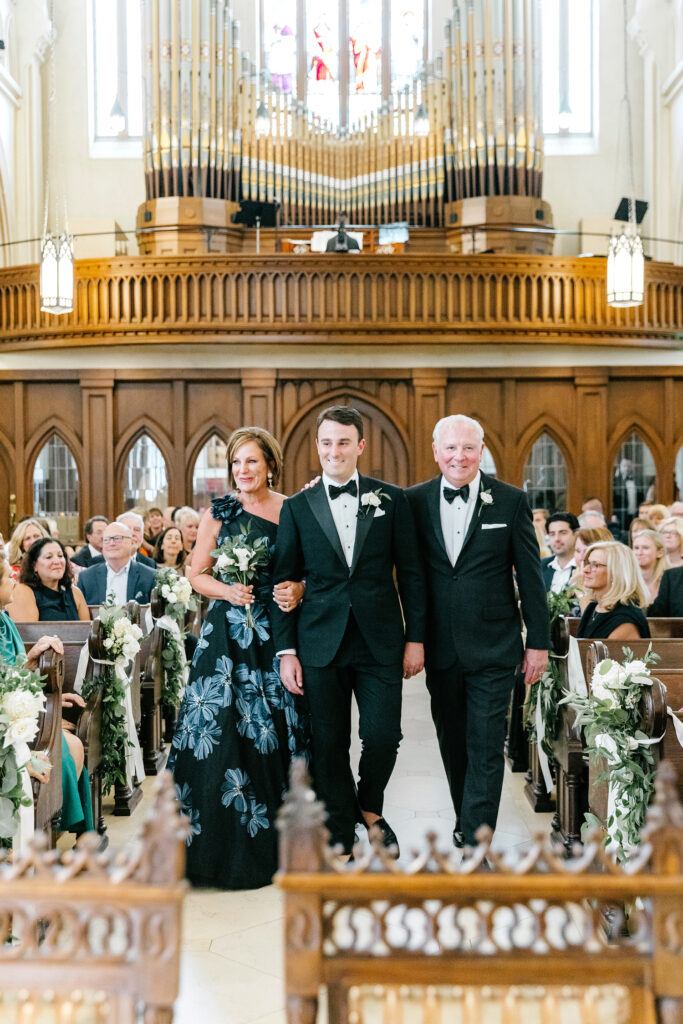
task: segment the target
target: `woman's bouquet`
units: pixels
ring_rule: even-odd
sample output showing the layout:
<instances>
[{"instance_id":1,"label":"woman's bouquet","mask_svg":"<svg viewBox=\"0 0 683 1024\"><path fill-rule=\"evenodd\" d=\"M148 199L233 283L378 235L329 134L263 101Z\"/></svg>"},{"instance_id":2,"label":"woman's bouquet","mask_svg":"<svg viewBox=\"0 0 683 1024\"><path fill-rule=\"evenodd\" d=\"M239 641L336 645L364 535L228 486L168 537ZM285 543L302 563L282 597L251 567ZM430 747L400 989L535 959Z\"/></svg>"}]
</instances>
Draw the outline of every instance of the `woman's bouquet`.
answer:
<instances>
[{"instance_id":1,"label":"woman's bouquet","mask_svg":"<svg viewBox=\"0 0 683 1024\"><path fill-rule=\"evenodd\" d=\"M632 651L625 646L623 663L608 658L598 663L593 673L589 696L569 692L561 703L569 704L577 713L576 727L584 727L589 755L606 759L606 769L597 781L607 781L609 785L608 821L602 822L593 814L586 814L586 824L603 828L607 835L607 846L615 851L619 860L626 860L634 847L638 845L649 802L654 790L655 759L652 749L653 741L640 730L640 702L644 691L653 685L649 665L659 658L649 650L642 660L634 659Z\"/></svg>"},{"instance_id":2,"label":"woman's bouquet","mask_svg":"<svg viewBox=\"0 0 683 1024\"><path fill-rule=\"evenodd\" d=\"M157 570L155 588L164 605L164 614L168 614L179 620L183 619L186 612L193 609L196 605L191 584L187 578L178 574L176 570L170 567Z\"/></svg>"},{"instance_id":3,"label":"woman's bouquet","mask_svg":"<svg viewBox=\"0 0 683 1024\"><path fill-rule=\"evenodd\" d=\"M212 570L213 575L224 583L248 585L257 578L259 569L268 565L270 558L270 547L268 538L261 536L252 539L249 524L237 534L224 539L218 547L210 553L215 560ZM246 623L249 628L254 629L254 619L249 606L246 610Z\"/></svg>"},{"instance_id":4,"label":"woman's bouquet","mask_svg":"<svg viewBox=\"0 0 683 1024\"><path fill-rule=\"evenodd\" d=\"M25 658L19 657L13 665L0 662L0 840L11 840L17 831L20 805L29 806L31 801L24 791L22 780L22 769L32 761L36 770L40 772L45 770L45 762L34 758L28 745L37 735L40 715L44 709L45 701L39 673L25 668Z\"/></svg>"}]
</instances>

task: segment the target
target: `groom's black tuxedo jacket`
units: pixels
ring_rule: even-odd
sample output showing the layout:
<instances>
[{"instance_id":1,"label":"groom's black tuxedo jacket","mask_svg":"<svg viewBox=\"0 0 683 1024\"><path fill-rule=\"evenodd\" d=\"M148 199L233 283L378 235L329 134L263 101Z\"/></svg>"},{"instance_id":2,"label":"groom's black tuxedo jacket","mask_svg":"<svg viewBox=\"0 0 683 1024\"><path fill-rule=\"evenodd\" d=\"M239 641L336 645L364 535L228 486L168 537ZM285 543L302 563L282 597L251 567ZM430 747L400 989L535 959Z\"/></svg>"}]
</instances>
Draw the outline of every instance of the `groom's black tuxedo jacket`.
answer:
<instances>
[{"instance_id":1,"label":"groom's black tuxedo jacket","mask_svg":"<svg viewBox=\"0 0 683 1024\"><path fill-rule=\"evenodd\" d=\"M427 617L425 655L427 668L448 669L457 661L467 672L496 667L513 668L521 662L523 651L520 617L515 592L513 569L517 580L523 616L527 629L527 646L532 649L549 649L549 630L545 588L541 573L539 549L525 492L482 473L479 494L459 557L453 567L446 552L440 516L441 476L408 489L407 494L414 515L426 572L427 594ZM492 502L488 505L481 500L481 490L490 492Z\"/></svg>"},{"instance_id":2,"label":"groom's black tuxedo jacket","mask_svg":"<svg viewBox=\"0 0 683 1024\"><path fill-rule=\"evenodd\" d=\"M359 499L367 492L381 490L387 497L381 498L383 515L377 516L373 510L357 521L355 544L351 568L347 565L322 480L285 501L281 510L274 561L274 582L306 579L304 599L298 610L287 615L272 604L272 619L276 650L295 648L302 664L317 667L329 666L339 649L351 611L373 656L379 664L388 665L402 662L405 641L423 642L425 606L424 579L417 549L413 518L404 492L399 487L359 475ZM401 602L398 596L393 574L394 566Z\"/></svg>"}]
</instances>

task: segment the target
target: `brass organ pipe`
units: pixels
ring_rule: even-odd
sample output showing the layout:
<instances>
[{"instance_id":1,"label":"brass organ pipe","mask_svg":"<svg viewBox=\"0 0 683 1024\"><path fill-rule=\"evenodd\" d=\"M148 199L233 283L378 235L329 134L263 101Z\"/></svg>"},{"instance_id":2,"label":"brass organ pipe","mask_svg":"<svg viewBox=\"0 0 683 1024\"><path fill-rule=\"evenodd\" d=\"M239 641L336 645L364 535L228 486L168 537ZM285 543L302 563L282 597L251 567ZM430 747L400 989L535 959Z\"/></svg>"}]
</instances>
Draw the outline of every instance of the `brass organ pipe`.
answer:
<instances>
[{"instance_id":1,"label":"brass organ pipe","mask_svg":"<svg viewBox=\"0 0 683 1024\"><path fill-rule=\"evenodd\" d=\"M160 96L161 86L160 77L159 32L159 0L153 0L152 51L152 61L154 93L153 137L152 146L154 169L154 181L155 195L161 195L161 162L160 151L161 129L161 100Z\"/></svg>"},{"instance_id":2,"label":"brass organ pipe","mask_svg":"<svg viewBox=\"0 0 683 1024\"><path fill-rule=\"evenodd\" d=\"M209 15L209 119L208 128L209 158L209 178L208 193L211 197L216 195L216 186L217 156L219 140L218 135L217 106L218 97L217 84L221 77L220 73L221 69L217 44L216 23L217 9L215 0L211 0Z\"/></svg>"},{"instance_id":3,"label":"brass organ pipe","mask_svg":"<svg viewBox=\"0 0 683 1024\"><path fill-rule=\"evenodd\" d=\"M178 179L181 163L180 131L179 62L180 43L179 36L179 15L177 2L173 2L171 12L171 105L170 148L171 155L172 175L174 191L181 188L181 183Z\"/></svg>"},{"instance_id":4,"label":"brass organ pipe","mask_svg":"<svg viewBox=\"0 0 683 1024\"><path fill-rule=\"evenodd\" d=\"M160 133L159 144L161 171L163 184L163 195L168 196L173 194L173 168L171 147L172 113L171 50L173 44L168 5L164 4L159 13L159 71Z\"/></svg>"}]
</instances>

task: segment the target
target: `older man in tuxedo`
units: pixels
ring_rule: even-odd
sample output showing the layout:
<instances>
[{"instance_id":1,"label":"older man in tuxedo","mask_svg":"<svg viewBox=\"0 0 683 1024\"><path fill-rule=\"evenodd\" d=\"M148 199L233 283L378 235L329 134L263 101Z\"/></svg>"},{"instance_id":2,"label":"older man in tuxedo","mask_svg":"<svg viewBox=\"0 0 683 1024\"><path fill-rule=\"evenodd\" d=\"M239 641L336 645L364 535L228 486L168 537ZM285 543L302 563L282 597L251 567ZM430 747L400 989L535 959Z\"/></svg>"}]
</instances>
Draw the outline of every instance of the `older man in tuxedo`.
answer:
<instances>
[{"instance_id":1,"label":"older man in tuxedo","mask_svg":"<svg viewBox=\"0 0 683 1024\"><path fill-rule=\"evenodd\" d=\"M102 536L104 559L81 572L78 583L79 588L89 604L102 604L111 596L117 604L121 605L132 599L142 604L149 603L151 591L155 584L156 574L154 570L132 559L134 544L130 528L125 523L113 522L106 527Z\"/></svg>"},{"instance_id":2,"label":"older man in tuxedo","mask_svg":"<svg viewBox=\"0 0 683 1024\"><path fill-rule=\"evenodd\" d=\"M549 646L549 622L538 548L526 493L481 472L480 465L484 447L484 433L478 421L459 415L442 418L434 429L433 450L441 475L407 490L426 571L427 599L425 667L432 712L456 816L454 845L475 844L475 833L483 823L495 829L504 773L503 753L506 713L517 673L522 672L527 686L539 680L546 666ZM515 589L515 576L527 631L526 652L523 647L520 615Z\"/></svg>"},{"instance_id":3,"label":"older man in tuxedo","mask_svg":"<svg viewBox=\"0 0 683 1024\"><path fill-rule=\"evenodd\" d=\"M324 410L317 420L316 443L323 473L318 483L286 500L281 509L274 565L274 582L305 578L306 590L299 611L286 615L274 604L272 610L273 630L283 683L291 693L303 695L311 715L313 770L316 791L326 805L332 842L341 844L346 854L351 853L356 819L379 828L386 847L398 847L395 833L383 816L384 790L394 766L400 739L402 677L410 678L423 668L424 578L415 545L415 528L406 497L401 488L359 474L357 464L365 446L362 417L354 408L337 406ZM362 743L357 793L349 757L352 696L359 708L359 731Z\"/></svg>"}]
</instances>

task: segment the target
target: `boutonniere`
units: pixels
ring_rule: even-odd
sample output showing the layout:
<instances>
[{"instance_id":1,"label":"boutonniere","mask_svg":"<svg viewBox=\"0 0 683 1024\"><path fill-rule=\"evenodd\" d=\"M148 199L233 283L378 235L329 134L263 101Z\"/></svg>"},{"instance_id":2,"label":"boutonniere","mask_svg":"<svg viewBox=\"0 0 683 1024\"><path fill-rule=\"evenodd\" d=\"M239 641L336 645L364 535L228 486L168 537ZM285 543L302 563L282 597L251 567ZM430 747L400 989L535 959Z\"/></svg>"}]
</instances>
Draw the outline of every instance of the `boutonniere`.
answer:
<instances>
[{"instance_id":1,"label":"boutonniere","mask_svg":"<svg viewBox=\"0 0 683 1024\"><path fill-rule=\"evenodd\" d=\"M382 506L382 500L392 501L391 497L385 492L380 489L363 493L360 497L360 503L357 515L357 519L365 519L374 509L374 518L378 518L386 514Z\"/></svg>"},{"instance_id":2,"label":"boutonniere","mask_svg":"<svg viewBox=\"0 0 683 1024\"><path fill-rule=\"evenodd\" d=\"M478 515L480 515L482 506L490 506L494 504L493 498L491 494L490 489L485 490L481 489L479 496L480 500L480 504L479 508Z\"/></svg>"}]
</instances>

